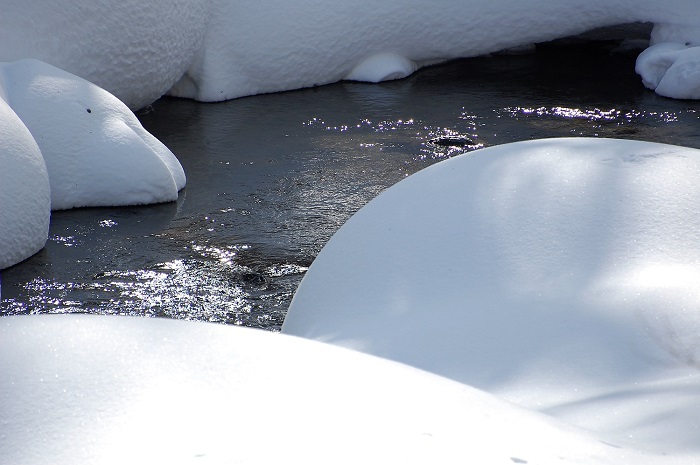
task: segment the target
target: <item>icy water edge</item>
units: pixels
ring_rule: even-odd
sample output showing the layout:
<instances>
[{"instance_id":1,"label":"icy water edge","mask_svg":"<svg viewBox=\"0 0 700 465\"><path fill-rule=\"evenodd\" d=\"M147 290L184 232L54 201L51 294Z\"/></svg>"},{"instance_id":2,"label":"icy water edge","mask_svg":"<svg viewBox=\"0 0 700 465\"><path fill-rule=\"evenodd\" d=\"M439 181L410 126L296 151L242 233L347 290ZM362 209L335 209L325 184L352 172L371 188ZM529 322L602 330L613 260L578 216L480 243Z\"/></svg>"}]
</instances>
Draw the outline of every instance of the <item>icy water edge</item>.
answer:
<instances>
[{"instance_id":1,"label":"icy water edge","mask_svg":"<svg viewBox=\"0 0 700 465\"><path fill-rule=\"evenodd\" d=\"M443 159L482 147L535 138L578 136L630 138L700 148L700 102L664 99L645 89L633 68L638 50L623 51L615 39L580 43L555 43L538 46L536 53L467 59L420 71L407 79L379 84L343 83L299 91L257 96L216 104L164 98L139 115L143 125L177 155L189 179L177 202L143 207L80 209L53 213L49 240L44 250L28 260L2 272L1 315L69 312L158 316L211 321L279 330L297 284L326 241L353 213L386 188L413 173Z\"/></svg>"}]
</instances>

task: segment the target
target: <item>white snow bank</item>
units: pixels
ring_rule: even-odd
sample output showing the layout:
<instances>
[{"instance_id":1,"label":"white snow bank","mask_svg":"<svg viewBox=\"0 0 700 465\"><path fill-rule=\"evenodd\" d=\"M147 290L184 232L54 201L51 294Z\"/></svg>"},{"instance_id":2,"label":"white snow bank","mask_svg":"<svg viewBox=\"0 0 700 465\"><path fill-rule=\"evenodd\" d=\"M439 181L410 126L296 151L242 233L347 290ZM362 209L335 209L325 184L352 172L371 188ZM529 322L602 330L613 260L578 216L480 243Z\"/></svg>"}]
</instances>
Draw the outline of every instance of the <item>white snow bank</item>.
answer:
<instances>
[{"instance_id":1,"label":"white snow bank","mask_svg":"<svg viewBox=\"0 0 700 465\"><path fill-rule=\"evenodd\" d=\"M656 91L660 95L680 99L700 99L700 28L697 24L690 26L682 26L663 24L656 24L652 30L651 39L651 46L637 57L636 72L641 76L646 87ZM700 16L700 5L696 14Z\"/></svg>"},{"instance_id":2,"label":"white snow bank","mask_svg":"<svg viewBox=\"0 0 700 465\"><path fill-rule=\"evenodd\" d=\"M2 86L0 84L0 269L6 268L32 255L42 248L47 240L50 214L50 200L49 181L45 164L38 147L32 136L22 122L7 104Z\"/></svg>"},{"instance_id":3,"label":"white snow bank","mask_svg":"<svg viewBox=\"0 0 700 465\"><path fill-rule=\"evenodd\" d=\"M2 98L0 151L1 171L0 198L2 202L0 217L0 269L18 262L39 250L46 241L50 210L89 206L110 206L155 203L175 200L185 184L185 174L177 159L164 145L143 129L136 117L123 103L104 90L78 77L36 60L23 60L13 63L0 63L0 94Z\"/></svg>"},{"instance_id":4,"label":"white snow bank","mask_svg":"<svg viewBox=\"0 0 700 465\"><path fill-rule=\"evenodd\" d=\"M268 464L272 463L339 464L435 463L550 464L667 464L670 458L635 451L625 443L615 443L577 431L545 416L513 406L478 390L399 364L315 342L250 329L181 321L98 316L37 315L0 318L0 455L4 463L61 464L92 463L108 464L201 463Z\"/></svg>"},{"instance_id":5,"label":"white snow bank","mask_svg":"<svg viewBox=\"0 0 700 465\"><path fill-rule=\"evenodd\" d=\"M683 43L667 42L653 45L641 53L637 60L636 70L642 77L644 85L662 96L679 99L700 99L700 46L688 46Z\"/></svg>"},{"instance_id":6,"label":"white snow bank","mask_svg":"<svg viewBox=\"0 0 700 465\"><path fill-rule=\"evenodd\" d=\"M29 2L22 0L4 0L0 17L0 62L10 62L25 58L34 58L51 64L90 81L112 93L133 109L137 109L152 102L161 96L181 77L192 61L194 53L200 48L210 13L210 0L176 0L160 1L124 0L115 2L111 0L72 0L68 2Z\"/></svg>"},{"instance_id":7,"label":"white snow bank","mask_svg":"<svg viewBox=\"0 0 700 465\"><path fill-rule=\"evenodd\" d=\"M495 0L490 2L439 0L389 0L378 3L371 0L348 2L309 0L298 1L234 2L223 0L126 1L82 0L44 5L20 0L6 0L0 20L0 61L12 61L24 58L36 58L80 76L108 90L134 109L152 102L174 85L170 94L206 101L218 101L249 95L308 87L348 79L373 82L404 77L422 66L454 58L473 56L576 34L600 27L642 21L658 23L678 37L685 31L700 27L698 5L695 0L588 0L560 0L554 3L532 0Z\"/></svg>"},{"instance_id":8,"label":"white snow bank","mask_svg":"<svg viewBox=\"0 0 700 465\"><path fill-rule=\"evenodd\" d=\"M677 0L661 3L656 0L568 0L553 2L506 0L483 2L456 2L449 0L424 1L420 0L375 2L370 0L350 2L328 2L310 1L296 2L292 8L281 0L241 4L220 0L213 0L213 16L207 30L203 45L183 79L170 90L170 94L206 101L218 101L243 96L312 86L348 79L373 82L404 77L421 66L454 58L480 55L522 45L574 35L599 27L642 21L664 23L672 30L688 29L699 24L699 9L696 0Z\"/></svg>"},{"instance_id":9,"label":"white snow bank","mask_svg":"<svg viewBox=\"0 0 700 465\"><path fill-rule=\"evenodd\" d=\"M310 268L295 295L283 327L283 332L325 341L410 364L483 389L517 403L617 438L629 438L658 452L700 455L700 350L697 345L700 318L700 150L636 141L593 139L555 139L524 142L488 148L436 164L387 190L352 217L331 239Z\"/></svg>"},{"instance_id":10,"label":"white snow bank","mask_svg":"<svg viewBox=\"0 0 700 465\"><path fill-rule=\"evenodd\" d=\"M154 203L176 200L178 190L185 186L185 174L175 156L161 143L143 128L133 113L115 97L99 87L59 69L36 60L23 60L9 64L0 64L0 71L8 103L28 128L37 142L46 162L51 188L52 210L89 206L110 206Z\"/></svg>"}]
</instances>

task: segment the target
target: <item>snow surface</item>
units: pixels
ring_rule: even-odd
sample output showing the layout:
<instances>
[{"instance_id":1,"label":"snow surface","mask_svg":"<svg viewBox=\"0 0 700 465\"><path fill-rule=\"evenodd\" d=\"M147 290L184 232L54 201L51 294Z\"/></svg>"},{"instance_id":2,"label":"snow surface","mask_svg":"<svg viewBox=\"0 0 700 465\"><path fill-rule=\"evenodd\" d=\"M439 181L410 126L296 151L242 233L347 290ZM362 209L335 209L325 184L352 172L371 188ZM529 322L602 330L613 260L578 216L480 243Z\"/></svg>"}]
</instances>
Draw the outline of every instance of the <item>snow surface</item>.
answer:
<instances>
[{"instance_id":1,"label":"snow surface","mask_svg":"<svg viewBox=\"0 0 700 465\"><path fill-rule=\"evenodd\" d=\"M690 26L682 26L663 24L656 24L652 30L650 47L639 55L635 70L641 75L645 86L656 91L660 95L673 98L684 99L700 99L700 27L696 25Z\"/></svg>"},{"instance_id":2,"label":"snow surface","mask_svg":"<svg viewBox=\"0 0 700 465\"><path fill-rule=\"evenodd\" d=\"M0 63L0 94L2 106L0 113L0 181L0 197L3 206L0 212L0 269L10 266L30 256L41 248L47 239L50 210L90 206L110 206L155 203L175 200L185 184L185 174L175 156L161 143L146 131L132 112L114 96L87 81L40 61L27 59L12 63Z\"/></svg>"},{"instance_id":3,"label":"snow surface","mask_svg":"<svg viewBox=\"0 0 700 465\"><path fill-rule=\"evenodd\" d=\"M46 5L20 0L5 0L0 21L0 62L35 57L104 87L134 109L147 105L171 89L170 94L206 101L218 101L249 95L308 87L348 79L373 82L404 77L420 67L453 58L475 56L585 32L595 28L633 22L651 22L670 32L665 40L684 44L700 27L700 8L696 0L560 0L552 3L539 0L496 0L487 2L442 0L403 0L338 2L329 0L306 0L290 3L280 0L261 2L233 2L226 0L137 1L81 0ZM698 56L684 55L659 91L669 95L695 95L691 89L697 86L696 75L687 70L698 65ZM654 82L644 70L644 82Z\"/></svg>"},{"instance_id":4,"label":"snow surface","mask_svg":"<svg viewBox=\"0 0 700 465\"><path fill-rule=\"evenodd\" d=\"M668 464L670 458L633 449L627 444L577 430L546 416L522 409L476 389L400 364L316 342L245 328L173 320L82 315L34 315L0 318L0 456L5 464L62 465L84 464L289 463L320 464L396 463L485 464ZM693 463L693 457L678 457L677 464Z\"/></svg>"},{"instance_id":5,"label":"snow surface","mask_svg":"<svg viewBox=\"0 0 700 465\"><path fill-rule=\"evenodd\" d=\"M88 82L59 69L36 60L22 60L14 63L0 65L6 94L10 105L35 138L46 162L51 187L52 209L67 209L76 207L145 204L176 200L178 191L185 186L185 174L175 156L161 143L143 128L133 112L111 94Z\"/></svg>"},{"instance_id":6,"label":"snow surface","mask_svg":"<svg viewBox=\"0 0 700 465\"><path fill-rule=\"evenodd\" d=\"M48 234L50 210L50 195L48 174L39 148L29 132L22 122L7 104L3 87L0 84L0 269L8 267L32 255L44 247Z\"/></svg>"},{"instance_id":7,"label":"snow surface","mask_svg":"<svg viewBox=\"0 0 700 465\"><path fill-rule=\"evenodd\" d=\"M522 45L574 35L599 27L642 21L663 24L679 36L700 24L700 8L696 0L678 0L662 2L655 0L567 0L554 2L513 0L482 2L457 2L450 0L423 1L419 0L374 2L370 0L348 2L296 1L293 8L281 0L241 4L220 0L212 0L212 18L208 26L203 45L183 79L170 90L170 94L205 101L218 101L249 95L320 85L346 79L374 82L405 77L422 66L454 58L480 55ZM694 76L689 76L690 83L676 78L676 87L696 84Z\"/></svg>"},{"instance_id":8,"label":"snow surface","mask_svg":"<svg viewBox=\"0 0 700 465\"><path fill-rule=\"evenodd\" d=\"M654 45L643 51L637 59L636 72L642 76L644 85L662 96L679 99L700 99L700 46L691 46L684 43L667 42Z\"/></svg>"},{"instance_id":9,"label":"snow surface","mask_svg":"<svg viewBox=\"0 0 700 465\"><path fill-rule=\"evenodd\" d=\"M700 354L697 343L700 317L700 150L636 141L573 138L528 141L487 148L433 165L393 186L363 208L335 234L310 267L294 298L281 331L343 346L412 365L480 388L503 398L619 440L626 438L659 453L700 457Z\"/></svg>"},{"instance_id":10,"label":"snow surface","mask_svg":"<svg viewBox=\"0 0 700 465\"><path fill-rule=\"evenodd\" d=\"M182 75L190 64L196 51L200 48L210 13L210 0L119 0L72 0L68 2L28 2L24 0L3 0L0 18L0 62L10 62L25 58L34 58L51 64L90 81L112 93L134 110L151 103L165 93Z\"/></svg>"}]
</instances>

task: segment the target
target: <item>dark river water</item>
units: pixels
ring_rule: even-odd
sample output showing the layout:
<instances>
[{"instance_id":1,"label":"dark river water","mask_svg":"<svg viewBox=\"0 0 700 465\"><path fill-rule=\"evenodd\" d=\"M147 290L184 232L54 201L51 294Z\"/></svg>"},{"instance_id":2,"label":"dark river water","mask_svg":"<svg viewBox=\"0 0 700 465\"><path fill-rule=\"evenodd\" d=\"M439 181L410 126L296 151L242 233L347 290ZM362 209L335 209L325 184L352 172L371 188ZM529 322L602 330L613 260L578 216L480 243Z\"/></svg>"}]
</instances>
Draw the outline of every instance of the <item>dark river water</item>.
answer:
<instances>
[{"instance_id":1,"label":"dark river water","mask_svg":"<svg viewBox=\"0 0 700 465\"><path fill-rule=\"evenodd\" d=\"M501 55L457 61L419 71L407 79L379 84L343 83L299 91L257 96L212 105L164 97L139 116L143 125L177 154L189 179L177 202L143 207L80 209L53 213L49 240L44 250L23 263L2 271L1 315L70 312L162 316L279 329L292 296L309 265L328 239L353 213L386 188L413 173L443 159L482 147L529 139L568 136L613 137L654 141L700 148L700 102L665 99L644 88L633 67L639 49L619 48L620 40L561 41L538 46L536 52L523 55Z\"/></svg>"}]
</instances>

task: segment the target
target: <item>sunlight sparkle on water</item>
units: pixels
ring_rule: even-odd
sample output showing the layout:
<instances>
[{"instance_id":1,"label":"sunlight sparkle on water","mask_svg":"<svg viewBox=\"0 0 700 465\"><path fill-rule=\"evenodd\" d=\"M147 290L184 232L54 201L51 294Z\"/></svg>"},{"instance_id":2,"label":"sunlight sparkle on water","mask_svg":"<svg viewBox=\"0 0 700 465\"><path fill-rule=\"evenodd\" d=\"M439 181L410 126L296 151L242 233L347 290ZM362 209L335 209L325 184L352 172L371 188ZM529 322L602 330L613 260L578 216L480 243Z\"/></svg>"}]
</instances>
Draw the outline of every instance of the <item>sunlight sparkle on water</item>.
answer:
<instances>
[{"instance_id":1,"label":"sunlight sparkle on water","mask_svg":"<svg viewBox=\"0 0 700 465\"><path fill-rule=\"evenodd\" d=\"M26 303L7 301L5 314L65 313L85 313L176 318L242 325L275 330L281 326L287 303L307 267L282 263L268 265L259 269L235 263L236 250L194 245L203 259L179 259L157 264L142 270L114 270L100 273L82 282L62 282L38 277L24 286L31 296Z\"/></svg>"},{"instance_id":2,"label":"sunlight sparkle on water","mask_svg":"<svg viewBox=\"0 0 700 465\"><path fill-rule=\"evenodd\" d=\"M59 243L67 247L73 247L77 245L80 245L80 241L77 240L75 236L65 236L53 235L48 238L48 240Z\"/></svg>"},{"instance_id":3,"label":"sunlight sparkle on water","mask_svg":"<svg viewBox=\"0 0 700 465\"><path fill-rule=\"evenodd\" d=\"M407 139L413 139L418 146L416 151L421 152L413 159L420 160L434 160L447 158L484 147L483 143L476 141L477 135L477 117L469 113L463 108L459 118L461 122L458 128L438 127L424 124L413 118L373 121L369 119L362 119L353 123L331 124L319 117L315 117L305 122L305 126L333 132L354 132L364 135L359 144L361 148L371 148L375 147L380 151L387 147L396 146L392 138L397 138L403 145ZM375 139L370 139L373 135L383 135Z\"/></svg>"},{"instance_id":4,"label":"sunlight sparkle on water","mask_svg":"<svg viewBox=\"0 0 700 465\"><path fill-rule=\"evenodd\" d=\"M572 119L583 119L591 121L625 121L629 122L645 118L655 120L661 123L678 122L678 115L672 112L649 112L633 110L623 112L615 108L609 109L591 108L585 109L557 106L555 107L507 107L497 112L516 118L519 116L548 117Z\"/></svg>"}]
</instances>

